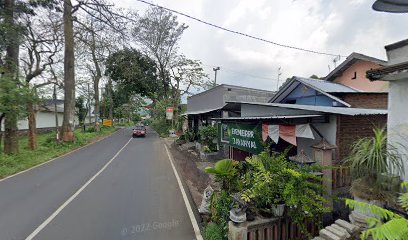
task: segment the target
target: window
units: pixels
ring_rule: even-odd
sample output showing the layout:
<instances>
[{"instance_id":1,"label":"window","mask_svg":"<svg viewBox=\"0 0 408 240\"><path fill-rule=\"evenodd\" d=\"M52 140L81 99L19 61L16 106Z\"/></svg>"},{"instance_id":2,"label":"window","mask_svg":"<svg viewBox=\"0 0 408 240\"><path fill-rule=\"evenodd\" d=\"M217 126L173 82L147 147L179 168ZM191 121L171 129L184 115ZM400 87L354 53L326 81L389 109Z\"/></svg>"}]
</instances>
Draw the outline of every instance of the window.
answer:
<instances>
[{"instance_id":1,"label":"window","mask_svg":"<svg viewBox=\"0 0 408 240\"><path fill-rule=\"evenodd\" d=\"M350 79L355 80L357 77L357 72L354 72L354 76Z\"/></svg>"}]
</instances>

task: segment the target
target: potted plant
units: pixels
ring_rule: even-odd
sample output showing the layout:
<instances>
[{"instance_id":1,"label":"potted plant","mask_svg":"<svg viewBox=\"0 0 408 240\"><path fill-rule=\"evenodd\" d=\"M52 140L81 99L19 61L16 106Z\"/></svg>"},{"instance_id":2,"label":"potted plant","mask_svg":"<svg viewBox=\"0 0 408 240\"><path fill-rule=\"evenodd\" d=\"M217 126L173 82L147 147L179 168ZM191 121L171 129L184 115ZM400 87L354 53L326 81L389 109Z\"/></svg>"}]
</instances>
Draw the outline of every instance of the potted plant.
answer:
<instances>
[{"instance_id":1,"label":"potted plant","mask_svg":"<svg viewBox=\"0 0 408 240\"><path fill-rule=\"evenodd\" d=\"M357 141L352 145L350 154L346 161L346 162L350 169L353 179L351 188L351 192L356 200L382 205L386 202L392 202L395 198L396 190L400 184L398 175L402 175L404 171L402 159L397 152L395 147L387 143L387 138L385 130L382 128L374 128L374 137L369 137L363 138ZM390 187L388 184L395 185ZM388 186L383 183L386 182Z\"/></svg>"},{"instance_id":2,"label":"potted plant","mask_svg":"<svg viewBox=\"0 0 408 240\"><path fill-rule=\"evenodd\" d=\"M363 138L357 141L352 145L350 154L346 162L350 167L353 179L350 191L356 201L369 204L373 204L382 207L387 203L391 205L395 205L396 196L399 182L399 176L404 172L402 159L396 151L395 147L387 143L387 139L385 130L380 128L374 128L374 137L369 137ZM353 210L349 217L353 223L366 228L366 219L376 215L369 209L360 209L358 208Z\"/></svg>"}]
</instances>

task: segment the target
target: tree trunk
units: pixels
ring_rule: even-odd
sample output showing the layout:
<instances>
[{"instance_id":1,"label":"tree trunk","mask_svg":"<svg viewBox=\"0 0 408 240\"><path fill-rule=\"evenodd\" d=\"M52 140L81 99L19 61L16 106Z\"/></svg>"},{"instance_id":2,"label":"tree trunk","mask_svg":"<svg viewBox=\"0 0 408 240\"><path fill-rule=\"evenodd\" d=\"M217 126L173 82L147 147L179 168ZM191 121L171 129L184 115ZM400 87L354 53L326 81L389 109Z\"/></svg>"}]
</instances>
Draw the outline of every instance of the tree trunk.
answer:
<instances>
[{"instance_id":1,"label":"tree trunk","mask_svg":"<svg viewBox=\"0 0 408 240\"><path fill-rule=\"evenodd\" d=\"M7 154L11 154L18 153L18 141L17 126L17 122L18 118L16 114L7 114L5 117L5 126L4 147L4 152Z\"/></svg>"},{"instance_id":2,"label":"tree trunk","mask_svg":"<svg viewBox=\"0 0 408 240\"><path fill-rule=\"evenodd\" d=\"M94 94L95 106L94 104L95 110L94 108L95 122L96 130L98 131L99 130L98 119L100 112L99 92L99 84L101 77L102 79L102 74L96 54L96 47L95 32L92 31L92 39L91 48L92 58L95 68L94 80L93 84L94 90Z\"/></svg>"},{"instance_id":3,"label":"tree trunk","mask_svg":"<svg viewBox=\"0 0 408 240\"><path fill-rule=\"evenodd\" d=\"M112 120L113 118L113 105L112 90L113 92L112 85L112 81L109 77L108 79L108 89L109 105L109 119Z\"/></svg>"},{"instance_id":4,"label":"tree trunk","mask_svg":"<svg viewBox=\"0 0 408 240\"><path fill-rule=\"evenodd\" d=\"M6 66L5 76L11 79L16 83L13 87L17 88L18 74L19 43L18 38L18 33L15 31L10 31L8 38L11 40L6 47L6 60L5 66ZM6 113L5 120L4 152L7 154L18 153L18 139L17 128L18 112L11 111ZM14 29L16 26L14 19L15 4L15 0L5 0L4 3L5 14L4 21L5 25L9 27L10 29Z\"/></svg>"},{"instance_id":5,"label":"tree trunk","mask_svg":"<svg viewBox=\"0 0 408 240\"><path fill-rule=\"evenodd\" d=\"M30 101L27 103L28 121L28 128L29 126L28 133L28 145L29 149L34 150L36 149L38 145L37 142L37 136L36 121L36 117L33 103L34 102Z\"/></svg>"},{"instance_id":6,"label":"tree trunk","mask_svg":"<svg viewBox=\"0 0 408 240\"><path fill-rule=\"evenodd\" d=\"M64 0L64 11L63 15L64 23L64 40L65 44L64 61L64 114L61 134L62 134L61 140L65 142L70 142L74 141L73 123L74 119L75 101L75 68L74 64L75 60L74 51L74 41L73 26L72 9L72 5L71 0Z\"/></svg>"}]
</instances>

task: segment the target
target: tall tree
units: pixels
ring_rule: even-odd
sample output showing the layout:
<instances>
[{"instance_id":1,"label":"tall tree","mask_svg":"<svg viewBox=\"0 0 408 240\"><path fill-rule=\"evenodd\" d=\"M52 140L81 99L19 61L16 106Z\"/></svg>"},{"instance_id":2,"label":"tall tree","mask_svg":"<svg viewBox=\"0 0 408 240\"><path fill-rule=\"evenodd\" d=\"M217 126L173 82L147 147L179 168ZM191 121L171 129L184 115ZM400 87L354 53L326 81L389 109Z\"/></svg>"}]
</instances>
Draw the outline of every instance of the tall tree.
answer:
<instances>
[{"instance_id":1,"label":"tall tree","mask_svg":"<svg viewBox=\"0 0 408 240\"><path fill-rule=\"evenodd\" d=\"M13 91L18 88L18 70L19 48L19 27L16 21L16 9L15 0L4 0L4 25L9 31L6 32L6 51L4 73L5 71L4 78L9 80L7 85L9 89L7 90ZM12 110L5 113L5 129L4 152L8 154L18 152L18 141L17 128L18 112ZM3 82L3 87L7 86Z\"/></svg>"},{"instance_id":2,"label":"tall tree","mask_svg":"<svg viewBox=\"0 0 408 240\"><path fill-rule=\"evenodd\" d=\"M100 83L102 79L105 66L105 62L110 53L118 49L117 45L123 42L123 26L107 26L102 22L98 21L90 16L87 16L79 25L77 29L78 54L83 65L85 65L86 71L91 74L94 95L94 112L96 116L100 115Z\"/></svg>"},{"instance_id":3,"label":"tall tree","mask_svg":"<svg viewBox=\"0 0 408 240\"><path fill-rule=\"evenodd\" d=\"M132 32L133 39L140 44L145 52L147 54L156 61L157 65L156 65L163 88L162 98L167 98L169 94L170 82L168 73L170 63L173 61L177 53L178 43L184 31L187 27L184 23L180 24L177 20L177 16L176 16L162 8L156 7L151 7L146 11L145 15L139 18Z\"/></svg>"},{"instance_id":4,"label":"tall tree","mask_svg":"<svg viewBox=\"0 0 408 240\"><path fill-rule=\"evenodd\" d=\"M64 22L64 38L65 42L64 65L64 117L62 127L62 141L69 142L74 140L73 126L74 120L75 98L75 75L74 32L74 18L73 14L80 11L85 15L87 15L106 25L107 26L122 26L122 21L127 18L119 12L112 8L114 5L103 0L77 0L75 5L72 4L71 0L64 0L64 12L63 16ZM76 23L82 24L81 19L76 16Z\"/></svg>"},{"instance_id":5,"label":"tall tree","mask_svg":"<svg viewBox=\"0 0 408 240\"><path fill-rule=\"evenodd\" d=\"M182 96L189 94L192 88L200 88L206 85L209 79L206 73L205 74L200 61L196 60L192 60L187 58L183 55L178 55L173 61L170 65L170 76L171 80L170 82L171 90L173 105L177 110ZM177 117L177 111L176 114Z\"/></svg>"},{"instance_id":6,"label":"tall tree","mask_svg":"<svg viewBox=\"0 0 408 240\"><path fill-rule=\"evenodd\" d=\"M75 100L75 69L74 42L73 19L73 6L71 0L64 0L63 9L64 37L64 103L64 110L62 128L61 135L61 139L66 142L72 141L74 140L73 125L74 120Z\"/></svg>"},{"instance_id":7,"label":"tall tree","mask_svg":"<svg viewBox=\"0 0 408 240\"><path fill-rule=\"evenodd\" d=\"M129 92L154 99L160 98L161 86L156 74L156 63L152 59L135 49L126 48L113 53L109 56L106 62L106 75L121 86L126 86L126 88Z\"/></svg>"},{"instance_id":8,"label":"tall tree","mask_svg":"<svg viewBox=\"0 0 408 240\"><path fill-rule=\"evenodd\" d=\"M34 100L37 96L37 89L47 85L53 83L52 78L48 78L44 81L34 81L46 71L52 65L60 61L57 58L63 44L61 26L58 15L53 13L49 8L39 16L26 15L22 17L22 25L24 26L25 30L23 34L22 53L21 60L25 83L31 88L32 96L29 102L28 100L26 105L28 117L28 140L29 148L33 150L37 147L36 118L36 110L34 105L35 101Z\"/></svg>"}]
</instances>

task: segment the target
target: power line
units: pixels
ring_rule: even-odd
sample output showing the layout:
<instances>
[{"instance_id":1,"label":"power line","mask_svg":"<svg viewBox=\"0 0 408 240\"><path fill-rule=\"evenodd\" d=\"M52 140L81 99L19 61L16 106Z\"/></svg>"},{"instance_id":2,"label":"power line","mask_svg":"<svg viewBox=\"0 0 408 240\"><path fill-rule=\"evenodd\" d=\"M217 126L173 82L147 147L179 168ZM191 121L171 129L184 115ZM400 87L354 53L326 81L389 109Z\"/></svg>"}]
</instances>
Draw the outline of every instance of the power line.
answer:
<instances>
[{"instance_id":1,"label":"power line","mask_svg":"<svg viewBox=\"0 0 408 240\"><path fill-rule=\"evenodd\" d=\"M217 25L197 18L181 12L168 8L151 3L144 0L135 0L137 1L151 6L158 7L167 11L180 15L199 22L210 26L216 28L235 34L237 34L243 36L260 41L275 45L281 47L297 50L306 52L311 53L329 56L340 57L347 57L342 55L325 52L307 49L288 45L280 43L279 43L265 39L240 32L226 28Z\"/></svg>"}]
</instances>

